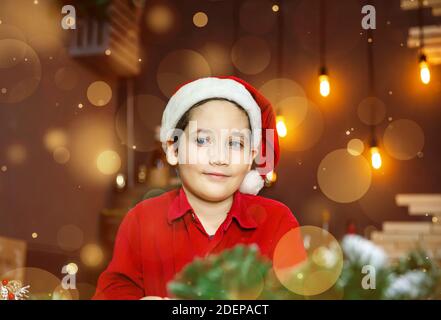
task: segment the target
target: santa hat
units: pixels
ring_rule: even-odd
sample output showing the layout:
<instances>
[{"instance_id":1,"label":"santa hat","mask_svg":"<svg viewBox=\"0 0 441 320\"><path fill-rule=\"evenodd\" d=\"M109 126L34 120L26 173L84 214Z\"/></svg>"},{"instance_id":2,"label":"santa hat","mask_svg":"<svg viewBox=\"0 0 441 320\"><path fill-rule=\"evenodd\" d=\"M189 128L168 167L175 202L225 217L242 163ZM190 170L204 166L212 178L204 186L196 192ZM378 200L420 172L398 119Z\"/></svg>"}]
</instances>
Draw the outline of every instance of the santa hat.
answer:
<instances>
[{"instance_id":1,"label":"santa hat","mask_svg":"<svg viewBox=\"0 0 441 320\"><path fill-rule=\"evenodd\" d=\"M279 160L279 145L274 112L270 102L256 89L248 83L241 79L233 76L218 76L216 77L206 77L185 83L178 87L176 91L169 100L163 113L162 121L160 131L160 141L162 142L164 151L166 150L166 142L172 140L173 130L185 112L197 103L203 100L213 98L223 98L233 101L239 105L247 112L250 122L252 135L253 147L258 150L256 169L250 170L246 175L239 189L242 193L252 194L256 195L261 190L264 185L266 175L274 169ZM267 136L267 130L272 130L272 134Z\"/></svg>"}]
</instances>

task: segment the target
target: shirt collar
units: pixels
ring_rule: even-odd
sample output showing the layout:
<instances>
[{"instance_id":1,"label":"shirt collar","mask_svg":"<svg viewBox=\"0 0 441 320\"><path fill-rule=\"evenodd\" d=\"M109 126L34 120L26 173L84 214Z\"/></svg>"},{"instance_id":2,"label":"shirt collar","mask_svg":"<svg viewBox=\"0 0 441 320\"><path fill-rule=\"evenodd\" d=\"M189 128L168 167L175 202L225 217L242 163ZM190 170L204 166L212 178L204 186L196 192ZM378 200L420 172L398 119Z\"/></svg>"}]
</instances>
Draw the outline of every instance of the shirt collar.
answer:
<instances>
[{"instance_id":1,"label":"shirt collar","mask_svg":"<svg viewBox=\"0 0 441 320\"><path fill-rule=\"evenodd\" d=\"M248 213L244 207L244 202L243 195L238 189L233 195L233 202L230 210L228 214L235 218L241 227L246 228L256 228L257 224L253 217ZM171 224L175 220L181 217L186 213L192 209L185 192L182 186L177 190L176 197L173 199L168 212L168 222Z\"/></svg>"}]
</instances>

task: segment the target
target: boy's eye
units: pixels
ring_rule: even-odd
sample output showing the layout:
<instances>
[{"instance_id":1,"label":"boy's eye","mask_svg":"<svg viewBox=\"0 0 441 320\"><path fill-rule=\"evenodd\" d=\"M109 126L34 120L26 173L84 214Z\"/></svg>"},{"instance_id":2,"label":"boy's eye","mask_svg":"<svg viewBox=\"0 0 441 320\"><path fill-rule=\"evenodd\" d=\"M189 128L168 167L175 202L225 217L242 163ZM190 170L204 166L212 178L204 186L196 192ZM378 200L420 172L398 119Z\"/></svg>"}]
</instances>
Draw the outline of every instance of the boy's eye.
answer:
<instances>
[{"instance_id":1,"label":"boy's eye","mask_svg":"<svg viewBox=\"0 0 441 320\"><path fill-rule=\"evenodd\" d=\"M198 137L197 136L196 141L199 145L206 145L210 141L209 137Z\"/></svg>"},{"instance_id":2,"label":"boy's eye","mask_svg":"<svg viewBox=\"0 0 441 320\"><path fill-rule=\"evenodd\" d=\"M244 146L243 145L242 141L238 140L232 140L232 142L231 140L229 144L232 148L236 149L240 149Z\"/></svg>"}]
</instances>

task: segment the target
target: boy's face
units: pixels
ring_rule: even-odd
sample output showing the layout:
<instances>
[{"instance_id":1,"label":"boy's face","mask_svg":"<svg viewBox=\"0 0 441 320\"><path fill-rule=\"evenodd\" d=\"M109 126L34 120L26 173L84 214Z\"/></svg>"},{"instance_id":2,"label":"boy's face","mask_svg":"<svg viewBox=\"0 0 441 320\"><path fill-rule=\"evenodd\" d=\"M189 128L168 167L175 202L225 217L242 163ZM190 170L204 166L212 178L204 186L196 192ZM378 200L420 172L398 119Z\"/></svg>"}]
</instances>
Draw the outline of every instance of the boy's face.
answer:
<instances>
[{"instance_id":1,"label":"boy's face","mask_svg":"<svg viewBox=\"0 0 441 320\"><path fill-rule=\"evenodd\" d=\"M245 176L250 169L253 161L257 154L257 150L252 149L251 132L247 114L232 103L224 100L211 100L191 110L190 121L179 139L177 159L179 166L179 175L184 186L195 195L207 201L221 201L232 195L240 186ZM170 144L167 153L168 157L177 156Z\"/></svg>"}]
</instances>

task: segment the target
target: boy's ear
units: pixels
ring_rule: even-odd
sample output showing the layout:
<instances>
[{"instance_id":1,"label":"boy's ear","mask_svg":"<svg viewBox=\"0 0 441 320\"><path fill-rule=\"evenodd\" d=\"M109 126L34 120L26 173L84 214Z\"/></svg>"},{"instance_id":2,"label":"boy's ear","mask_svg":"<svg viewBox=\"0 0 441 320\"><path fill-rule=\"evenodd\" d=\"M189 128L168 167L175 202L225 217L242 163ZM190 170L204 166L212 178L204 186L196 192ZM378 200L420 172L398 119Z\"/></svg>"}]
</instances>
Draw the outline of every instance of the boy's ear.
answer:
<instances>
[{"instance_id":1,"label":"boy's ear","mask_svg":"<svg viewBox=\"0 0 441 320\"><path fill-rule=\"evenodd\" d=\"M167 162L172 166L174 166L178 164L178 154L177 149L174 142L172 141L167 141L166 144L166 154Z\"/></svg>"},{"instance_id":2,"label":"boy's ear","mask_svg":"<svg viewBox=\"0 0 441 320\"><path fill-rule=\"evenodd\" d=\"M254 161L258 154L258 150L254 148L251 149L251 154L252 162L251 160L249 166L248 170L251 170L252 166L252 165L254 162Z\"/></svg>"}]
</instances>

